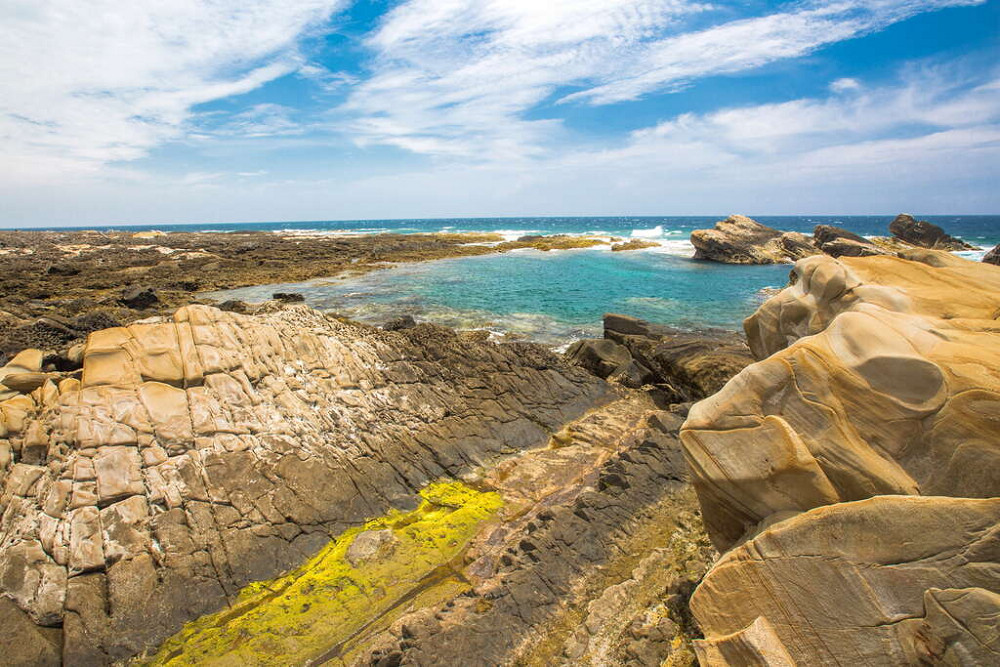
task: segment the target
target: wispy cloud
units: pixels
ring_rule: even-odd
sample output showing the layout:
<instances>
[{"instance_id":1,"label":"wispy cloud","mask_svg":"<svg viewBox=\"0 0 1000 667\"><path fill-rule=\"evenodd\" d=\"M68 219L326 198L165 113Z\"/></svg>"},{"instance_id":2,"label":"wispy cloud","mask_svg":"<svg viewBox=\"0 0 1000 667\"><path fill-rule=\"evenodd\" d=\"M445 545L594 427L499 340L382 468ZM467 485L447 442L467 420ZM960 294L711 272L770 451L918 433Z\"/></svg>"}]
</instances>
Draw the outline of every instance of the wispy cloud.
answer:
<instances>
[{"instance_id":1,"label":"wispy cloud","mask_svg":"<svg viewBox=\"0 0 1000 667\"><path fill-rule=\"evenodd\" d=\"M344 109L358 116L351 128L359 143L386 143L419 153L507 160L539 155L560 134L559 120L531 120L528 113L569 86L581 89L555 100L568 103L604 104L632 100L654 91L677 90L698 77L746 71L781 59L803 56L825 45L863 35L919 13L951 6L982 4L983 0L850 0L798 3L788 10L762 16L724 22L705 29L689 30L692 18L713 16L717 5L679 0L552 0L548 2L481 0L408 0L390 13L368 43L377 56L373 76L355 89Z\"/></svg>"},{"instance_id":2,"label":"wispy cloud","mask_svg":"<svg viewBox=\"0 0 1000 667\"><path fill-rule=\"evenodd\" d=\"M20 178L99 169L110 162L140 158L157 145L181 135L194 105L247 92L302 65L296 46L304 31L325 21L344 0L302 0L292 3L275 0L186 0L182 2L95 0L68 3L57 0L12 0L4 4L0 26L0 149L7 172Z\"/></svg>"}]
</instances>

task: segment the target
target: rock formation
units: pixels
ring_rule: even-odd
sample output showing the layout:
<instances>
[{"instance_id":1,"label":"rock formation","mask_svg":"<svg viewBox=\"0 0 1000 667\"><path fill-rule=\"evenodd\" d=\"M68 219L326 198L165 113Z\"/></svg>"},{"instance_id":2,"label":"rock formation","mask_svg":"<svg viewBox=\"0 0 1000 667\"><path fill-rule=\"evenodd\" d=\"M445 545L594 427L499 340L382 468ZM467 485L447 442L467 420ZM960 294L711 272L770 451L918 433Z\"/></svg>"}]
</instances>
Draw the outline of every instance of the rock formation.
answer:
<instances>
[{"instance_id":1,"label":"rock formation","mask_svg":"<svg viewBox=\"0 0 1000 667\"><path fill-rule=\"evenodd\" d=\"M733 215L717 223L713 229L692 231L690 239L696 250L694 258L733 264L770 264L794 261L820 252L808 236L794 232L782 232L763 225L745 216Z\"/></svg>"},{"instance_id":2,"label":"rock formation","mask_svg":"<svg viewBox=\"0 0 1000 667\"><path fill-rule=\"evenodd\" d=\"M903 213L898 215L890 224L889 231L897 238L909 244L920 247L951 251L962 250L976 250L976 247L949 235L940 227L926 221L916 221L912 215Z\"/></svg>"},{"instance_id":3,"label":"rock formation","mask_svg":"<svg viewBox=\"0 0 1000 667\"><path fill-rule=\"evenodd\" d=\"M1000 265L1000 245L997 245L992 249L985 254L982 260L983 262L995 265Z\"/></svg>"},{"instance_id":4,"label":"rock formation","mask_svg":"<svg viewBox=\"0 0 1000 667\"><path fill-rule=\"evenodd\" d=\"M861 236L840 228L828 225L818 225L814 231L814 241L817 247L824 253L834 257L846 256L854 257L890 254L885 250L880 248L870 241Z\"/></svg>"},{"instance_id":5,"label":"rock formation","mask_svg":"<svg viewBox=\"0 0 1000 667\"><path fill-rule=\"evenodd\" d=\"M705 664L744 664L755 660L778 664L914 664L920 660L989 665L1000 656L995 621L1000 610L1000 342L1000 269L930 250L911 250L902 257L810 257L795 264L790 285L745 322L750 348L760 361L744 369L718 393L692 407L681 435L709 534L719 550L729 550L696 591L691 606L706 635L699 649Z\"/></svg>"},{"instance_id":6,"label":"rock formation","mask_svg":"<svg viewBox=\"0 0 1000 667\"><path fill-rule=\"evenodd\" d=\"M626 315L606 314L604 318L604 339L577 341L566 352L568 359L597 375L630 387L651 386L663 404L684 403L702 399L716 392L732 377L753 360L742 336L722 330L687 331L663 325L657 325Z\"/></svg>"},{"instance_id":7,"label":"rock formation","mask_svg":"<svg viewBox=\"0 0 1000 667\"><path fill-rule=\"evenodd\" d=\"M304 307L264 307L258 315L240 315L202 306L186 306L167 319L96 332L86 343L82 371L32 387L21 383L0 405L0 594L0 616L6 628L30 628L39 641L18 650L43 652L34 663L103 664L153 648L187 621L225 606L245 583L274 576L304 561L338 532L395 507L412 508L418 490L433 479L463 474L498 457L545 444L566 422L613 398L607 385L534 345L476 343L443 328L423 324L399 333L349 326ZM29 365L20 356L2 372L10 379Z\"/></svg>"}]
</instances>

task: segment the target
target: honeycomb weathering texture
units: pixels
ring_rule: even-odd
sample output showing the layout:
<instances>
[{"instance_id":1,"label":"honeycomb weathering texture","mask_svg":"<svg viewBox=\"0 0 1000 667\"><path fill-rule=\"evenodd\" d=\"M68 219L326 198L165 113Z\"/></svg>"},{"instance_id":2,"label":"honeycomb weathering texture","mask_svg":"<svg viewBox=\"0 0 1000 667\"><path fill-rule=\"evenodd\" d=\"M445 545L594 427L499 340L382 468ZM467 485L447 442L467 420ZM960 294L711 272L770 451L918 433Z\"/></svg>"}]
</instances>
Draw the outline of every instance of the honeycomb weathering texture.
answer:
<instances>
[{"instance_id":1,"label":"honeycomb weathering texture","mask_svg":"<svg viewBox=\"0 0 1000 667\"><path fill-rule=\"evenodd\" d=\"M96 332L88 340L81 379L65 379L0 403L1 514L0 589L40 625L62 625L64 662L126 658L162 640L192 618L219 609L246 582L271 577L303 561L343 528L414 502L416 490L437 477L455 475L498 456L546 443L550 432L608 397L603 383L535 346L480 343L427 324L399 334L355 327L300 306L248 316L189 305L169 319Z\"/></svg>"}]
</instances>

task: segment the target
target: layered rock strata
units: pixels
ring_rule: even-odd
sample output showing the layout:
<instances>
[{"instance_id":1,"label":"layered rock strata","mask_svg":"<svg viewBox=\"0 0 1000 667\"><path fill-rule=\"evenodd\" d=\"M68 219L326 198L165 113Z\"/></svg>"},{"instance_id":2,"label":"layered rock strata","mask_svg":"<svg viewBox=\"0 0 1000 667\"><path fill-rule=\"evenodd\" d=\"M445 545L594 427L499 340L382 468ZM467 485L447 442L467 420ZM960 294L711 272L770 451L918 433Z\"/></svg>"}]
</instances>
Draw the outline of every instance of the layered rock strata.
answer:
<instances>
[{"instance_id":1,"label":"layered rock strata","mask_svg":"<svg viewBox=\"0 0 1000 667\"><path fill-rule=\"evenodd\" d=\"M794 261L820 252L810 237L796 232L780 232L743 215L733 215L717 223L713 229L692 231L690 239L696 250L694 258L733 264L770 264Z\"/></svg>"},{"instance_id":2,"label":"layered rock strata","mask_svg":"<svg viewBox=\"0 0 1000 667\"><path fill-rule=\"evenodd\" d=\"M627 315L605 314L604 319L604 339L577 341L566 351L567 359L599 376L635 389L647 385L663 404L685 403L702 399L716 392L732 377L753 361L743 336L727 331L710 329L690 331L654 324Z\"/></svg>"},{"instance_id":3,"label":"layered rock strata","mask_svg":"<svg viewBox=\"0 0 1000 667\"><path fill-rule=\"evenodd\" d=\"M720 550L729 550L697 591L691 606L707 636L699 650L704 664L844 664L944 662L988 665L1000 654L995 626L1000 601L1000 378L1000 269L931 250L910 250L901 257L811 257L796 263L790 286L764 304L745 324L751 350L760 361L746 368L715 395L693 407L681 434L710 537Z\"/></svg>"},{"instance_id":4,"label":"layered rock strata","mask_svg":"<svg viewBox=\"0 0 1000 667\"><path fill-rule=\"evenodd\" d=\"M228 605L241 586L300 565L338 533L394 507L412 509L417 491L436 478L461 475L498 457L542 445L568 421L612 398L607 385L534 345L480 343L428 324L393 333L347 325L299 305L245 316L192 305L167 318L91 334L84 351L82 370L0 402L0 535L0 583L4 626L34 628L40 642L17 650L47 651L36 663L100 664L123 659L155 646L185 622Z\"/></svg>"},{"instance_id":5,"label":"layered rock strata","mask_svg":"<svg viewBox=\"0 0 1000 667\"><path fill-rule=\"evenodd\" d=\"M894 237L911 245L926 248L949 251L966 250L976 250L976 247L946 233L942 228L927 221L916 220L911 214L900 214L890 223L889 230Z\"/></svg>"}]
</instances>

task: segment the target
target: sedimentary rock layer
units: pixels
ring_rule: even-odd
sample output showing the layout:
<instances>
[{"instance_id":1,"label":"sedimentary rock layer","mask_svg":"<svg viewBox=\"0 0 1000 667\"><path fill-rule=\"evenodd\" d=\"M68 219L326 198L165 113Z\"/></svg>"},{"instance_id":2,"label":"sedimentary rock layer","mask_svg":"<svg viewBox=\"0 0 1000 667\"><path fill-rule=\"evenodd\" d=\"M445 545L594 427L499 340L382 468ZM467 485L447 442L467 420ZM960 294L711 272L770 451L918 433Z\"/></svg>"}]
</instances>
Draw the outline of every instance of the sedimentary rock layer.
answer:
<instances>
[{"instance_id":1,"label":"sedimentary rock layer","mask_svg":"<svg viewBox=\"0 0 1000 667\"><path fill-rule=\"evenodd\" d=\"M726 553L697 589L691 606L707 638L698 648L702 664L994 664L1000 656L996 619L1000 616L1000 294L1000 269L930 250L910 250L901 257L832 258L818 255L796 263L791 284L744 323L751 349L760 361L746 368L715 395L693 407L681 434L710 537Z\"/></svg>"},{"instance_id":2,"label":"sedimentary rock layer","mask_svg":"<svg viewBox=\"0 0 1000 667\"><path fill-rule=\"evenodd\" d=\"M881 494L915 494L978 497L1000 496L1000 332L1000 269L929 251L913 251L914 261L888 257L846 258L812 257L795 264L794 284L763 305L746 323L750 348L761 361L742 371L720 392L693 407L682 435L710 534L720 548L728 548L748 530L776 512L794 511Z\"/></svg>"},{"instance_id":3,"label":"sedimentary rock layer","mask_svg":"<svg viewBox=\"0 0 1000 667\"><path fill-rule=\"evenodd\" d=\"M18 607L0 606L6 622L24 624L24 611L40 626L62 626L61 656L72 665L126 658L159 643L186 621L224 607L241 586L299 565L341 531L394 507L413 508L417 490L436 478L456 476L499 456L542 445L566 422L610 398L607 385L535 345L498 345L471 341L445 328L422 325L399 333L353 327L299 305L248 316L190 305L168 319L92 333L85 349L82 373L0 402L0 510L0 588Z\"/></svg>"},{"instance_id":4,"label":"sedimentary rock layer","mask_svg":"<svg viewBox=\"0 0 1000 667\"><path fill-rule=\"evenodd\" d=\"M717 223L713 229L693 231L690 239L696 250L694 258L733 264L771 264L793 261L820 252L810 237L800 233L775 230L745 216L735 215Z\"/></svg>"}]
</instances>

